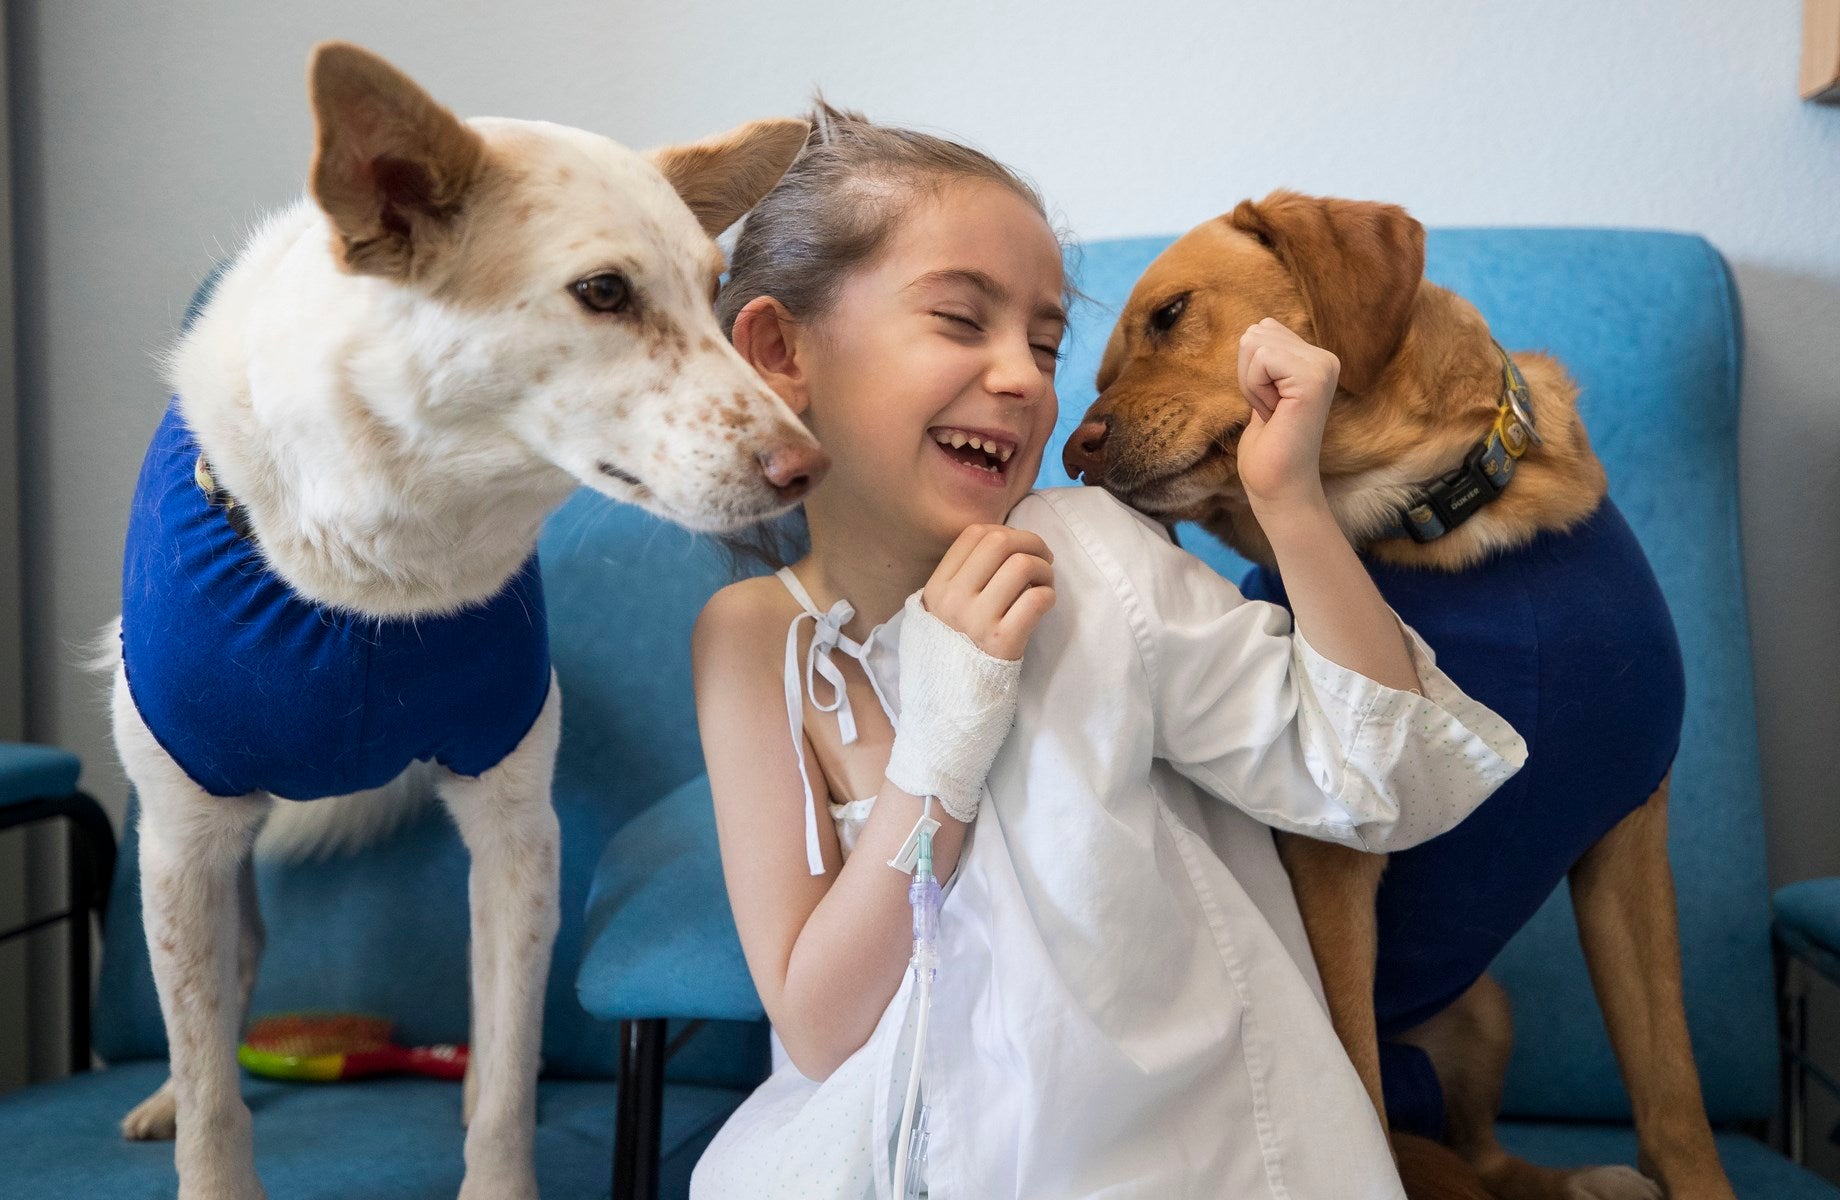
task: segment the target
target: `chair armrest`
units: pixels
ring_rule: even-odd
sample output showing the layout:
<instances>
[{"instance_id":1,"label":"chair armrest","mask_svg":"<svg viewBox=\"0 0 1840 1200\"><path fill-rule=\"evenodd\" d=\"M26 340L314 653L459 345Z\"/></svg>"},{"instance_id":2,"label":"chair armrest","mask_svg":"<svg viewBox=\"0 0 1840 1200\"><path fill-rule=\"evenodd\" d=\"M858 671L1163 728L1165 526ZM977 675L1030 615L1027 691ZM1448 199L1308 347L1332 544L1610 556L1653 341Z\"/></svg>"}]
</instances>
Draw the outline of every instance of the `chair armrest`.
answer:
<instances>
[{"instance_id":1,"label":"chair armrest","mask_svg":"<svg viewBox=\"0 0 1840 1200\"><path fill-rule=\"evenodd\" d=\"M0 743L0 811L30 800L66 796L75 792L80 772L80 760L74 755L55 747L18 743ZM23 821L8 820L0 815L6 827Z\"/></svg>"},{"instance_id":2,"label":"chair armrest","mask_svg":"<svg viewBox=\"0 0 1840 1200\"><path fill-rule=\"evenodd\" d=\"M81 762L76 756L58 748L34 744L0 743L0 831L64 817L72 828L73 857L70 877L73 905L86 907L100 916L104 916L118 848L111 823L97 800L77 790Z\"/></svg>"},{"instance_id":3,"label":"chair armrest","mask_svg":"<svg viewBox=\"0 0 1840 1200\"><path fill-rule=\"evenodd\" d=\"M578 997L589 1014L607 1020L670 1018L757 1021L765 1015L746 966L724 887L708 780L701 776L677 788L625 825L610 842L597 867L589 893L583 961L577 980Z\"/></svg>"},{"instance_id":4,"label":"chair armrest","mask_svg":"<svg viewBox=\"0 0 1840 1200\"><path fill-rule=\"evenodd\" d=\"M1803 881L1785 886L1776 892L1773 899L1776 939L1794 957L1835 983L1840 983L1840 876Z\"/></svg>"}]
</instances>

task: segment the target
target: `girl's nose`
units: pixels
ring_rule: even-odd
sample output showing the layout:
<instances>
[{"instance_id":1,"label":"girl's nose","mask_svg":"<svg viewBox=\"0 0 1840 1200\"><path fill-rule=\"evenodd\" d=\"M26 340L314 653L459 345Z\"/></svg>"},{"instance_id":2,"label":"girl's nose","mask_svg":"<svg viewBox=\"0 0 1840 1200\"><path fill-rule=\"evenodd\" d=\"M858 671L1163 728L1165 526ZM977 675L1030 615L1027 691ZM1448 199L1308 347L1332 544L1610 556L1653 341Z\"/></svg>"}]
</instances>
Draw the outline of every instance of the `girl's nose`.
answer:
<instances>
[{"instance_id":1,"label":"girl's nose","mask_svg":"<svg viewBox=\"0 0 1840 1200\"><path fill-rule=\"evenodd\" d=\"M1011 396L1024 401L1039 399L1047 391L1041 370L1035 359L1035 350L1025 339L1017 346L1006 345L998 351L987 375L986 384L992 392L1000 396Z\"/></svg>"}]
</instances>

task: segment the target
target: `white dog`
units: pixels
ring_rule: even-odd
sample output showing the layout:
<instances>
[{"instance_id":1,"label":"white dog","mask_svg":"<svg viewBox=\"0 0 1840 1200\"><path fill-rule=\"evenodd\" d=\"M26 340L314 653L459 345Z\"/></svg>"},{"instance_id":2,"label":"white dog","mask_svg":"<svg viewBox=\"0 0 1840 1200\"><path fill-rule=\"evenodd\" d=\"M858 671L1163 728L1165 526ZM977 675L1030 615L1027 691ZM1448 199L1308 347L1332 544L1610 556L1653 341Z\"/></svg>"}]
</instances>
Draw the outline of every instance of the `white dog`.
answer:
<instances>
[{"instance_id":1,"label":"white dog","mask_svg":"<svg viewBox=\"0 0 1840 1200\"><path fill-rule=\"evenodd\" d=\"M533 547L543 519L581 483L695 529L728 530L783 511L825 470L814 439L724 341L709 305L723 262L713 240L775 183L806 141L803 121L759 121L707 142L640 155L598 135L538 122L457 119L387 63L351 45L317 47L308 72L318 139L310 197L265 223L240 254L172 358L173 403L144 464L130 529L113 711L116 745L141 801L140 863L146 933L170 1045L171 1080L123 1122L128 1137L175 1136L181 1200L251 1200L261 1195L234 1054L262 941L250 847L276 796L304 800L376 789L424 759L472 857L472 1044L463 1200L536 1200L533 1148L542 997L558 914L558 826L549 801L560 706L549 664Z\"/></svg>"}]
</instances>

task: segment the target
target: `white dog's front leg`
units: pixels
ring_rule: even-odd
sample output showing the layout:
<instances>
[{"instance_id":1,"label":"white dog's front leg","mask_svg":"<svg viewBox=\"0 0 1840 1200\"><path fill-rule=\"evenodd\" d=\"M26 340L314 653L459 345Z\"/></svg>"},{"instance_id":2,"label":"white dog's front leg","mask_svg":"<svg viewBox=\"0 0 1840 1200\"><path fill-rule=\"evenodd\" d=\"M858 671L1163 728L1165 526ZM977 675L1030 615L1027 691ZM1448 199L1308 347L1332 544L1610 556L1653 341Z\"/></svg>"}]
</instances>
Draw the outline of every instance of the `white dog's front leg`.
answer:
<instances>
[{"instance_id":1,"label":"white dog's front leg","mask_svg":"<svg viewBox=\"0 0 1840 1200\"><path fill-rule=\"evenodd\" d=\"M256 834L271 802L265 797L219 798L210 795L191 781L149 735L118 674L113 711L117 745L140 800L140 867L145 931L168 1038L177 1127L175 1152L180 1200L259 1200L264 1194L254 1170L251 1114L241 1098L234 1051L243 1015L239 982L240 880Z\"/></svg>"},{"instance_id":2,"label":"white dog's front leg","mask_svg":"<svg viewBox=\"0 0 1840 1200\"><path fill-rule=\"evenodd\" d=\"M496 767L475 779L446 773L438 786L472 858L469 890L472 948L472 1061L478 1096L465 1138L466 1171L460 1200L537 1200L534 1163L536 1092L545 991L552 946L559 920L559 826L551 802L550 788L560 724L560 694L553 677L543 711L518 748Z\"/></svg>"}]
</instances>

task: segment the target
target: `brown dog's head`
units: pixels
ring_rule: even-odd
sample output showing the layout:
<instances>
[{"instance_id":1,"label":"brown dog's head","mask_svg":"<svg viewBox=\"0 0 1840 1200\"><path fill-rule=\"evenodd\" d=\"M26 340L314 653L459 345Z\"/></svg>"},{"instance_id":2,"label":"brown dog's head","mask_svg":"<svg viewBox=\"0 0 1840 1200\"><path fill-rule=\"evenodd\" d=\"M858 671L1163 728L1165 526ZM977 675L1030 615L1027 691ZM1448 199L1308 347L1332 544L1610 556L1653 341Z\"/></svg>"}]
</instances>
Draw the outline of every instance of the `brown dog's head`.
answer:
<instances>
[{"instance_id":1,"label":"brown dog's head","mask_svg":"<svg viewBox=\"0 0 1840 1200\"><path fill-rule=\"evenodd\" d=\"M1200 519L1243 499L1235 466L1238 438L1253 412L1236 382L1240 334L1264 317L1276 317L1302 337L1335 353L1341 362L1339 393L1329 419L1333 428L1337 409L1377 387L1406 332L1424 269L1424 228L1396 205L1307 197L1281 190L1256 203L1249 201L1184 235L1153 262L1134 289L1105 349L1096 381L1101 393L1063 451L1068 474L1112 491L1132 506L1165 520Z\"/></svg>"}]
</instances>

